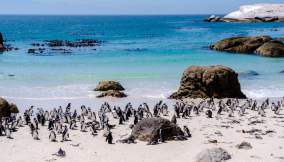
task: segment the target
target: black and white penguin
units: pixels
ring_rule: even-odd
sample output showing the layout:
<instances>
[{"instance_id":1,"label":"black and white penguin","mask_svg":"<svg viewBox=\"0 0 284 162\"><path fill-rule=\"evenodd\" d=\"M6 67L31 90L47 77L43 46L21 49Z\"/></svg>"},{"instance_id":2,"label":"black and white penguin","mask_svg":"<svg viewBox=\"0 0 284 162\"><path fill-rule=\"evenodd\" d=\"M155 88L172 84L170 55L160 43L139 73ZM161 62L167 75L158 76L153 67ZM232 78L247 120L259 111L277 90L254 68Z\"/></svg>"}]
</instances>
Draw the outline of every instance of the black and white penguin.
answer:
<instances>
[{"instance_id":1,"label":"black and white penguin","mask_svg":"<svg viewBox=\"0 0 284 162\"><path fill-rule=\"evenodd\" d=\"M171 120L172 123L176 124L177 123L177 119L176 115L173 115L172 119Z\"/></svg>"},{"instance_id":2,"label":"black and white penguin","mask_svg":"<svg viewBox=\"0 0 284 162\"><path fill-rule=\"evenodd\" d=\"M113 141L113 137L111 132L109 130L109 132L106 137L106 142L109 144L113 144L112 141Z\"/></svg>"},{"instance_id":3,"label":"black and white penguin","mask_svg":"<svg viewBox=\"0 0 284 162\"><path fill-rule=\"evenodd\" d=\"M17 120L17 127L22 127L23 125L23 121L21 115Z\"/></svg>"},{"instance_id":4,"label":"black and white penguin","mask_svg":"<svg viewBox=\"0 0 284 162\"><path fill-rule=\"evenodd\" d=\"M65 125L64 128L64 130L62 134L62 142L65 141L67 141L69 137L68 127Z\"/></svg>"},{"instance_id":5,"label":"black and white penguin","mask_svg":"<svg viewBox=\"0 0 284 162\"><path fill-rule=\"evenodd\" d=\"M90 130L91 130L91 135L95 136L96 134L97 136L96 123L94 122L92 122Z\"/></svg>"},{"instance_id":6,"label":"black and white penguin","mask_svg":"<svg viewBox=\"0 0 284 162\"><path fill-rule=\"evenodd\" d=\"M39 135L38 130L35 130L33 134L33 139L37 140L41 140L39 138Z\"/></svg>"},{"instance_id":7,"label":"black and white penguin","mask_svg":"<svg viewBox=\"0 0 284 162\"><path fill-rule=\"evenodd\" d=\"M134 124L135 126L138 122L138 116L136 114L134 117Z\"/></svg>"},{"instance_id":8,"label":"black and white penguin","mask_svg":"<svg viewBox=\"0 0 284 162\"><path fill-rule=\"evenodd\" d=\"M9 127L8 126L5 130L6 137L9 139L13 139L11 135L11 131Z\"/></svg>"},{"instance_id":9,"label":"black and white penguin","mask_svg":"<svg viewBox=\"0 0 284 162\"><path fill-rule=\"evenodd\" d=\"M207 110L206 113L207 118L212 118L212 114L213 114L211 110Z\"/></svg>"},{"instance_id":10,"label":"black and white penguin","mask_svg":"<svg viewBox=\"0 0 284 162\"><path fill-rule=\"evenodd\" d=\"M55 130L51 130L50 132L49 139L51 142L56 142L57 140L56 139L56 135L54 131Z\"/></svg>"},{"instance_id":11,"label":"black and white penguin","mask_svg":"<svg viewBox=\"0 0 284 162\"><path fill-rule=\"evenodd\" d=\"M188 127L186 125L185 127L184 125L183 130L185 137L191 138L192 136Z\"/></svg>"},{"instance_id":12,"label":"black and white penguin","mask_svg":"<svg viewBox=\"0 0 284 162\"><path fill-rule=\"evenodd\" d=\"M81 123L81 132L86 132L86 127L87 129L86 124L83 120Z\"/></svg>"}]
</instances>

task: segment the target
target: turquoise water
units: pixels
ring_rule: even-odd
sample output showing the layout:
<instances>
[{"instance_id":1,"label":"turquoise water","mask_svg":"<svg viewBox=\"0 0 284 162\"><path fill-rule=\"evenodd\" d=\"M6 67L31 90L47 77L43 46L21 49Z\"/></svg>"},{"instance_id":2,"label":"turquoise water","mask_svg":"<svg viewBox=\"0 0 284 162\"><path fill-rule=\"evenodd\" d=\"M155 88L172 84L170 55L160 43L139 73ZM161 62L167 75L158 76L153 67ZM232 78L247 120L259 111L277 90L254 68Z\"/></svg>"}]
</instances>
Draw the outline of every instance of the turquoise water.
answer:
<instances>
[{"instance_id":1,"label":"turquoise water","mask_svg":"<svg viewBox=\"0 0 284 162\"><path fill-rule=\"evenodd\" d=\"M21 50L8 52L0 54L0 95L12 99L59 99L94 98L95 94L92 90L99 80L112 79L120 81L127 89L127 93L134 98L165 98L178 87L179 81L183 70L190 65L208 65L219 64L228 66L239 72L244 72L252 70L258 72L260 76L239 77L244 92L247 96L255 98L268 97L284 97L284 75L278 72L284 70L284 58L267 58L247 55L222 53L208 50L207 46L218 40L231 36L268 35L275 37L284 36L284 23L253 23L249 24L233 23L207 23L202 21L207 15L200 16L0 16L0 30L9 43ZM85 38L97 39L104 41L100 47L79 49L75 49L72 54L64 54L56 53L49 56L34 56L27 53L27 49L32 48L30 44L54 39L72 40Z\"/></svg>"}]
</instances>

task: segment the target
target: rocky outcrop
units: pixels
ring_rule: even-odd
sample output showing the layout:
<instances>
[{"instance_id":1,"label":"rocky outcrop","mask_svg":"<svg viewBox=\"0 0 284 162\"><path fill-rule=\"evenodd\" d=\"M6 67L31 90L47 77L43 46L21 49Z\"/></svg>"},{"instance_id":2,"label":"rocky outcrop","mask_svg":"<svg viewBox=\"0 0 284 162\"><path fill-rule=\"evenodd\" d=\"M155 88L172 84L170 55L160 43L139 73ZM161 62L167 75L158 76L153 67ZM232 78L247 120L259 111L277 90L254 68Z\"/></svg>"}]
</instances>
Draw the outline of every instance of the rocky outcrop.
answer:
<instances>
[{"instance_id":1,"label":"rocky outcrop","mask_svg":"<svg viewBox=\"0 0 284 162\"><path fill-rule=\"evenodd\" d=\"M234 18L227 18L211 15L213 16L209 16L211 17L205 19L204 21L209 22L232 22L249 23L259 23L263 22L261 23L270 22L284 22L284 18L274 17L270 17L262 18L258 17L250 18L238 18L240 19Z\"/></svg>"},{"instance_id":2,"label":"rocky outcrop","mask_svg":"<svg viewBox=\"0 0 284 162\"><path fill-rule=\"evenodd\" d=\"M95 91L103 91L114 90L121 91L125 90L124 88L119 82L115 81L100 81L102 82L98 82L100 83L96 86Z\"/></svg>"},{"instance_id":3,"label":"rocky outcrop","mask_svg":"<svg viewBox=\"0 0 284 162\"><path fill-rule=\"evenodd\" d=\"M138 140L151 142L152 141L158 141L159 138L160 140L160 129L164 140L173 140L178 136L183 136L184 134L181 129L180 127L166 119L162 118L145 118L137 123L134 127L131 134L131 137L133 137Z\"/></svg>"},{"instance_id":4,"label":"rocky outcrop","mask_svg":"<svg viewBox=\"0 0 284 162\"><path fill-rule=\"evenodd\" d=\"M266 43L265 43L256 50L255 52L259 55L267 57L284 57L284 45L282 41L278 41L274 40L275 41L270 41Z\"/></svg>"},{"instance_id":5,"label":"rocky outcrop","mask_svg":"<svg viewBox=\"0 0 284 162\"><path fill-rule=\"evenodd\" d=\"M0 31L0 52L1 52L5 51L4 42L2 33Z\"/></svg>"},{"instance_id":6,"label":"rocky outcrop","mask_svg":"<svg viewBox=\"0 0 284 162\"><path fill-rule=\"evenodd\" d=\"M223 162L227 160L231 159L231 155L225 150L222 148L214 148L210 149L207 149L201 152L197 155L196 160L195 162Z\"/></svg>"},{"instance_id":7,"label":"rocky outcrop","mask_svg":"<svg viewBox=\"0 0 284 162\"><path fill-rule=\"evenodd\" d=\"M262 18L269 18L278 17L283 18L284 16L284 4L263 3L262 3L258 4L248 5L245 5L241 6L238 11L235 11L230 13L223 17L226 18L242 19L249 18L257 18L255 17Z\"/></svg>"},{"instance_id":8,"label":"rocky outcrop","mask_svg":"<svg viewBox=\"0 0 284 162\"><path fill-rule=\"evenodd\" d=\"M240 84L238 80L238 74L231 69L220 65L214 66L192 66L186 69L183 74L180 83L180 87L177 92L173 93L169 98L173 99L194 98L212 98L210 97L219 98L247 98L241 91Z\"/></svg>"},{"instance_id":9,"label":"rocky outcrop","mask_svg":"<svg viewBox=\"0 0 284 162\"><path fill-rule=\"evenodd\" d=\"M265 43L271 40L272 40L272 38L268 36L259 36L257 37L237 37L227 38L220 41L219 41L213 45L210 46L210 50L211 49L219 51L223 51L233 53L254 53L254 51Z\"/></svg>"},{"instance_id":10,"label":"rocky outcrop","mask_svg":"<svg viewBox=\"0 0 284 162\"><path fill-rule=\"evenodd\" d=\"M232 53L236 53L253 54L268 57L284 57L284 46L283 42L274 39L268 36L256 36L254 37L237 37L227 38L220 41L210 46L210 49L218 51L222 51Z\"/></svg>"},{"instance_id":11,"label":"rocky outcrop","mask_svg":"<svg viewBox=\"0 0 284 162\"><path fill-rule=\"evenodd\" d=\"M103 92L96 97L98 98L106 97L110 97L123 98L128 96L123 92L115 90L111 90Z\"/></svg>"},{"instance_id":12,"label":"rocky outcrop","mask_svg":"<svg viewBox=\"0 0 284 162\"><path fill-rule=\"evenodd\" d=\"M0 118L3 117L10 117L11 113L18 113L19 111L16 105L14 104L9 104L8 101L3 98L0 97ZM17 109L17 110L15 109L16 107Z\"/></svg>"},{"instance_id":13,"label":"rocky outcrop","mask_svg":"<svg viewBox=\"0 0 284 162\"><path fill-rule=\"evenodd\" d=\"M213 16L215 15L210 16L207 20L206 18L205 21L210 22L258 22L284 22L284 4L265 4L261 4L247 5L241 6L239 10L231 13L223 17Z\"/></svg>"},{"instance_id":14,"label":"rocky outcrop","mask_svg":"<svg viewBox=\"0 0 284 162\"><path fill-rule=\"evenodd\" d=\"M18 50L19 49L11 46L13 45L9 44L4 44L4 39L2 34L0 31L0 52L2 52L0 53L14 50Z\"/></svg>"},{"instance_id":15,"label":"rocky outcrop","mask_svg":"<svg viewBox=\"0 0 284 162\"><path fill-rule=\"evenodd\" d=\"M73 41L67 40L48 40L46 41L48 46L51 47L71 47L75 48L82 47L88 47L99 46L102 42L102 41L91 39L80 39L78 40ZM34 44L37 45L39 44Z\"/></svg>"},{"instance_id":16,"label":"rocky outcrop","mask_svg":"<svg viewBox=\"0 0 284 162\"><path fill-rule=\"evenodd\" d=\"M75 49L78 48L93 48L90 50L96 50L95 46L96 47L100 46L103 41L92 39L79 39L75 40L45 40L44 42L40 42L34 43L31 44L32 48L29 48L27 52L28 53L32 55L46 56L50 56L58 54L64 54L64 55L68 54L72 54Z\"/></svg>"},{"instance_id":17,"label":"rocky outcrop","mask_svg":"<svg viewBox=\"0 0 284 162\"><path fill-rule=\"evenodd\" d=\"M99 83L94 90L95 91L102 91L102 93L96 97L98 97L98 98L110 96L111 97L115 97L119 98L126 97L128 96L124 93L122 92L120 92L125 90L124 88L119 82L115 81L103 81L99 82Z\"/></svg>"}]
</instances>

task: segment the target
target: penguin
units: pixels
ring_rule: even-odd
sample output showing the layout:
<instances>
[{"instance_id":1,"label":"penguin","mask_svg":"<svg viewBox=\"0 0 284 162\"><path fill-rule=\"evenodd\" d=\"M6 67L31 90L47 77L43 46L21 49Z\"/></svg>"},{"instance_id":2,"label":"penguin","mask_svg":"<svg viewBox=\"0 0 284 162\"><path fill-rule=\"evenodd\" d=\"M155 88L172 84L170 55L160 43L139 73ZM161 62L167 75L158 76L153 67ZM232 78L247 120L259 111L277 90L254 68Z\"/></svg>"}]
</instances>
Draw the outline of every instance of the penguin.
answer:
<instances>
[{"instance_id":1,"label":"penguin","mask_svg":"<svg viewBox=\"0 0 284 162\"><path fill-rule=\"evenodd\" d=\"M6 137L9 139L13 139L11 135L11 130L7 127L5 131Z\"/></svg>"},{"instance_id":2,"label":"penguin","mask_svg":"<svg viewBox=\"0 0 284 162\"><path fill-rule=\"evenodd\" d=\"M176 115L173 115L172 119L171 120L172 123L176 124L177 123L177 119Z\"/></svg>"},{"instance_id":3,"label":"penguin","mask_svg":"<svg viewBox=\"0 0 284 162\"><path fill-rule=\"evenodd\" d=\"M23 121L21 116L20 116L17 121L17 127L22 127L23 125Z\"/></svg>"},{"instance_id":4,"label":"penguin","mask_svg":"<svg viewBox=\"0 0 284 162\"><path fill-rule=\"evenodd\" d=\"M188 127L186 126L184 126L183 129L184 135L189 138L193 137L192 136L190 132Z\"/></svg>"},{"instance_id":5,"label":"penguin","mask_svg":"<svg viewBox=\"0 0 284 162\"><path fill-rule=\"evenodd\" d=\"M96 121L96 113L94 111L93 114L91 118L92 121Z\"/></svg>"},{"instance_id":6,"label":"penguin","mask_svg":"<svg viewBox=\"0 0 284 162\"><path fill-rule=\"evenodd\" d=\"M75 129L76 125L76 121L74 120L72 120L70 124L70 129L73 130Z\"/></svg>"},{"instance_id":7,"label":"penguin","mask_svg":"<svg viewBox=\"0 0 284 162\"><path fill-rule=\"evenodd\" d=\"M136 114L134 117L134 124L135 126L138 122L138 116Z\"/></svg>"},{"instance_id":8,"label":"penguin","mask_svg":"<svg viewBox=\"0 0 284 162\"><path fill-rule=\"evenodd\" d=\"M111 132L109 131L107 136L106 137L106 142L109 144L113 144L112 141L113 141L113 137Z\"/></svg>"},{"instance_id":9,"label":"penguin","mask_svg":"<svg viewBox=\"0 0 284 162\"><path fill-rule=\"evenodd\" d=\"M97 136L96 123L94 122L92 122L90 130L91 130L91 135L95 136L96 134Z\"/></svg>"},{"instance_id":10,"label":"penguin","mask_svg":"<svg viewBox=\"0 0 284 162\"><path fill-rule=\"evenodd\" d=\"M17 122L16 121L12 121L11 128L11 129L14 133L16 130Z\"/></svg>"},{"instance_id":11,"label":"penguin","mask_svg":"<svg viewBox=\"0 0 284 162\"><path fill-rule=\"evenodd\" d=\"M34 141L35 140L40 140L39 137L39 135L38 130L35 130L33 134Z\"/></svg>"},{"instance_id":12,"label":"penguin","mask_svg":"<svg viewBox=\"0 0 284 162\"><path fill-rule=\"evenodd\" d=\"M67 140L69 137L68 129L66 125L65 124L64 130L62 134L62 142L64 141L68 141Z\"/></svg>"},{"instance_id":13,"label":"penguin","mask_svg":"<svg viewBox=\"0 0 284 162\"><path fill-rule=\"evenodd\" d=\"M57 140L56 139L56 135L54 131L55 130L51 130L50 132L49 139L51 142L56 142Z\"/></svg>"},{"instance_id":14,"label":"penguin","mask_svg":"<svg viewBox=\"0 0 284 162\"><path fill-rule=\"evenodd\" d=\"M51 130L54 128L54 123L51 119L48 124L48 129Z\"/></svg>"},{"instance_id":15,"label":"penguin","mask_svg":"<svg viewBox=\"0 0 284 162\"><path fill-rule=\"evenodd\" d=\"M35 117L34 119L34 125L36 130L38 130L39 129L38 125L38 121Z\"/></svg>"},{"instance_id":16,"label":"penguin","mask_svg":"<svg viewBox=\"0 0 284 162\"><path fill-rule=\"evenodd\" d=\"M81 132L86 132L86 125L84 121L82 121L81 124Z\"/></svg>"},{"instance_id":17,"label":"penguin","mask_svg":"<svg viewBox=\"0 0 284 162\"><path fill-rule=\"evenodd\" d=\"M207 110L206 112L207 118L212 118L212 111L211 110Z\"/></svg>"},{"instance_id":18,"label":"penguin","mask_svg":"<svg viewBox=\"0 0 284 162\"><path fill-rule=\"evenodd\" d=\"M35 124L31 123L29 124L32 136L33 136L35 130L36 130L34 125Z\"/></svg>"},{"instance_id":19,"label":"penguin","mask_svg":"<svg viewBox=\"0 0 284 162\"><path fill-rule=\"evenodd\" d=\"M65 157L66 156L66 152L60 148L58 152L52 155L55 155L61 157Z\"/></svg>"},{"instance_id":20,"label":"penguin","mask_svg":"<svg viewBox=\"0 0 284 162\"><path fill-rule=\"evenodd\" d=\"M122 115L120 116L119 117L119 125L122 125L123 123L123 119Z\"/></svg>"},{"instance_id":21,"label":"penguin","mask_svg":"<svg viewBox=\"0 0 284 162\"><path fill-rule=\"evenodd\" d=\"M4 131L5 130L3 124L2 126L2 121L0 119L0 136L2 136Z\"/></svg>"},{"instance_id":22,"label":"penguin","mask_svg":"<svg viewBox=\"0 0 284 162\"><path fill-rule=\"evenodd\" d=\"M63 127L62 123L58 123L57 126L57 131L60 135L63 131Z\"/></svg>"},{"instance_id":23,"label":"penguin","mask_svg":"<svg viewBox=\"0 0 284 162\"><path fill-rule=\"evenodd\" d=\"M163 129L159 129L159 137L160 135L159 141L161 142L165 142L164 136L164 132Z\"/></svg>"}]
</instances>

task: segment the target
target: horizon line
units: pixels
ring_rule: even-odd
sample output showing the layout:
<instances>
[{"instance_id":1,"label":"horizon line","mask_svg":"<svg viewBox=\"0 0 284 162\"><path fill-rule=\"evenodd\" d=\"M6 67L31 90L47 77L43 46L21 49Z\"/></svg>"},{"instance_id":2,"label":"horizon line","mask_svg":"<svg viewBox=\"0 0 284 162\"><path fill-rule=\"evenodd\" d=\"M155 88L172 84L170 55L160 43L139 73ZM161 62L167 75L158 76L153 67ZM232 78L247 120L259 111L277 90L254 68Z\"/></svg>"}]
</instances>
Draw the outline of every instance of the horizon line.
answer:
<instances>
[{"instance_id":1,"label":"horizon line","mask_svg":"<svg viewBox=\"0 0 284 162\"><path fill-rule=\"evenodd\" d=\"M0 16L197 16L214 15L226 15L223 13L213 13L215 14L210 13L206 13L188 14L162 14L164 13L158 14L4 14L0 13Z\"/></svg>"}]
</instances>

